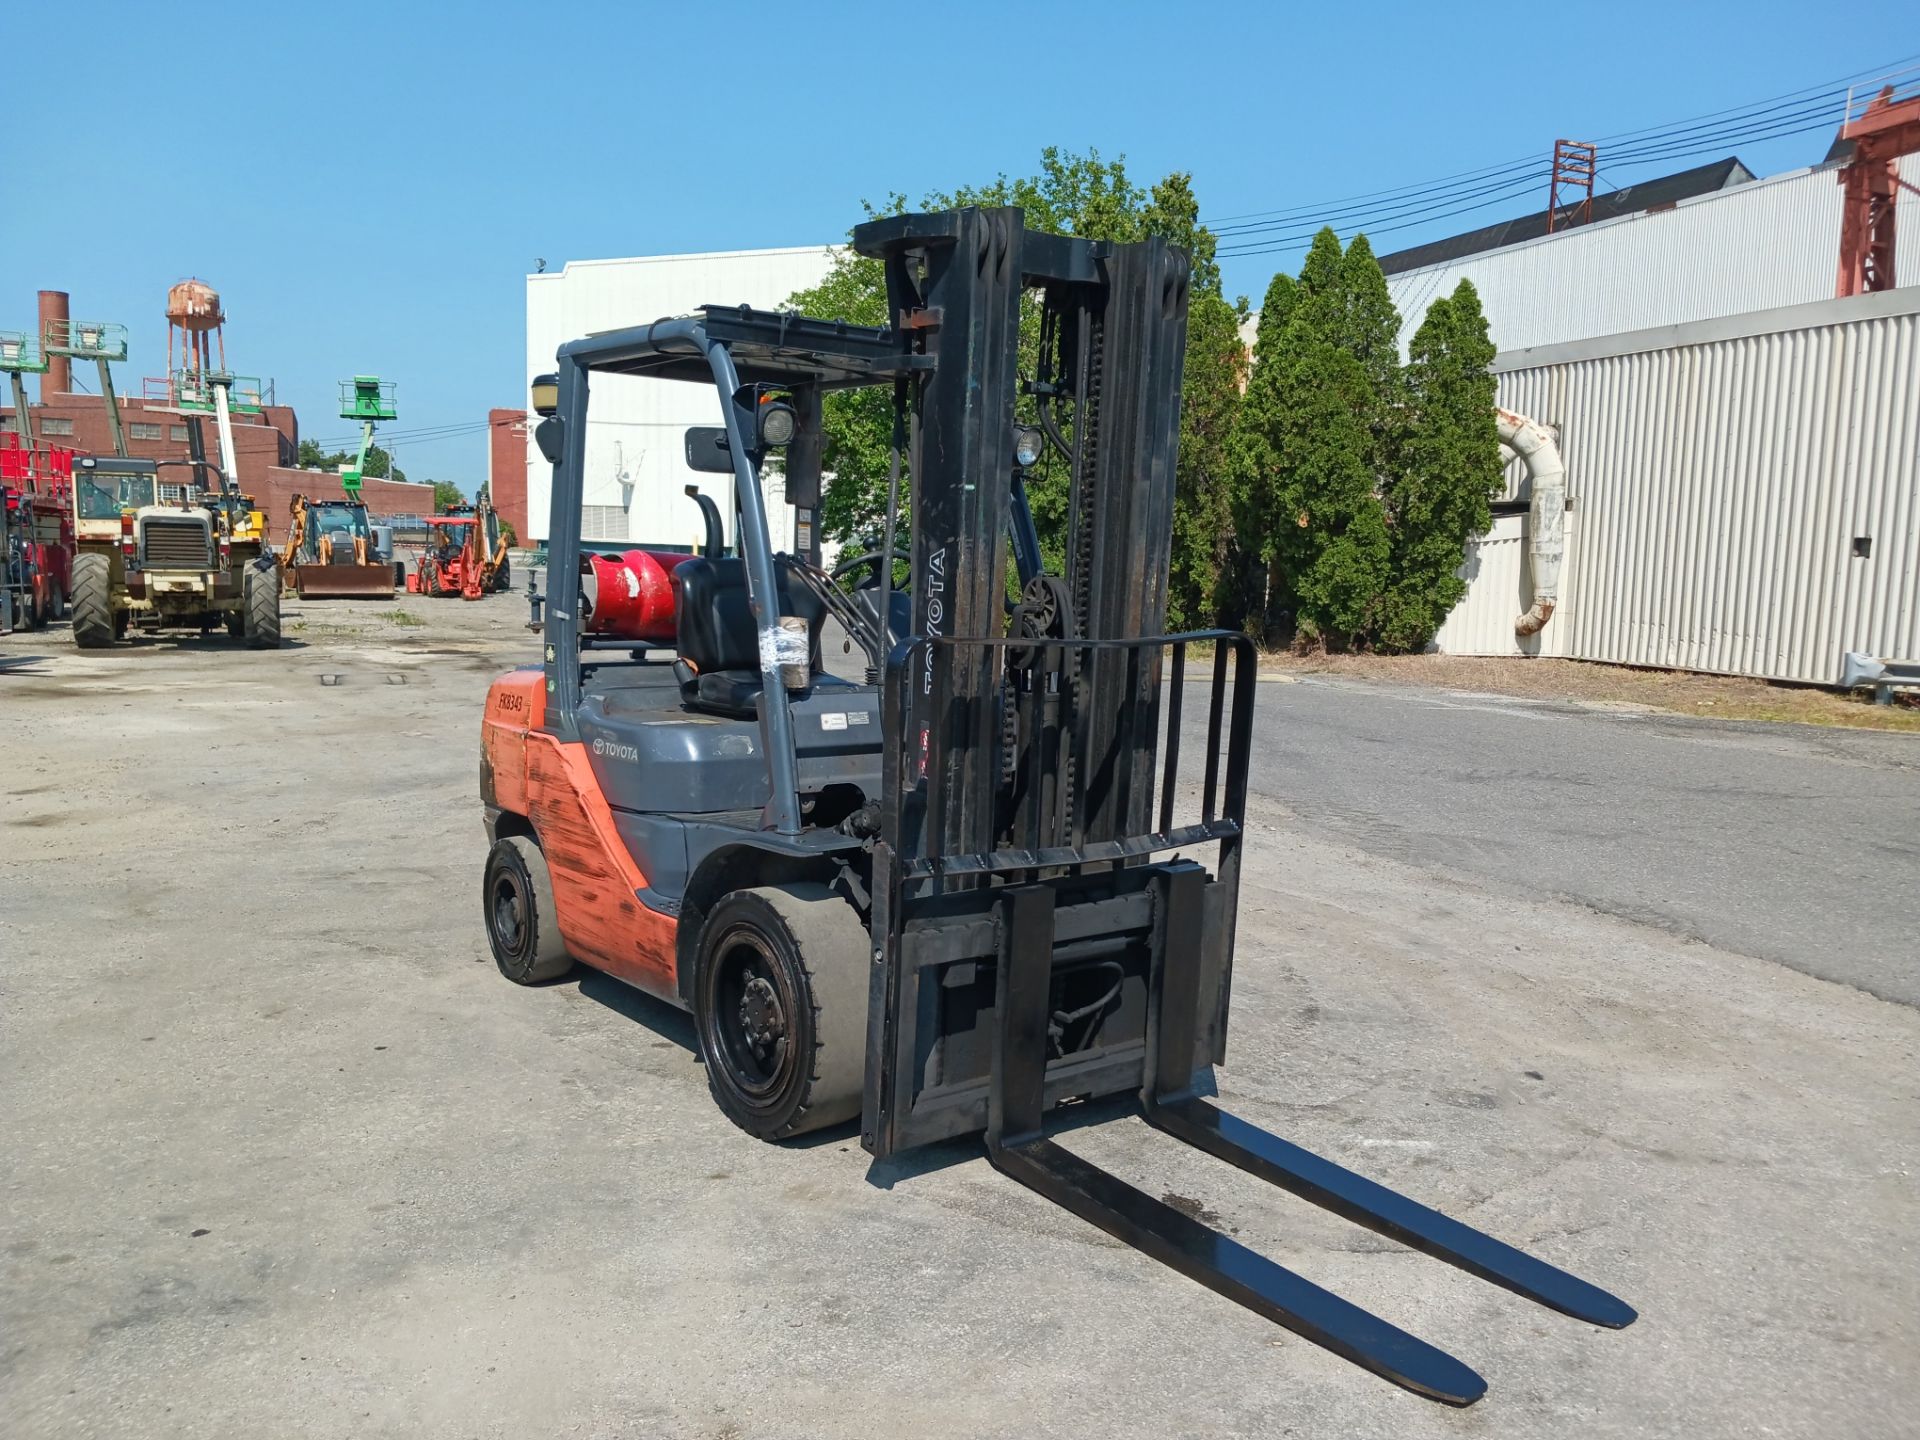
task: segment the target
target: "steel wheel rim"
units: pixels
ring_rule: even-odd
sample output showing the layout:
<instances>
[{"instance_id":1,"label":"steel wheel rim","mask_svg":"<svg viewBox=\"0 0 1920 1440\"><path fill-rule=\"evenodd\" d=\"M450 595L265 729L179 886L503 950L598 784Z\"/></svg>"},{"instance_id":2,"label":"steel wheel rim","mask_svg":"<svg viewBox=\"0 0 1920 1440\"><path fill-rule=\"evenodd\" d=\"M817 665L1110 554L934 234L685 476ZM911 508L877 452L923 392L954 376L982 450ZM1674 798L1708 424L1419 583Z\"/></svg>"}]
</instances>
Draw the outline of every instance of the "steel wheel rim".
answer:
<instances>
[{"instance_id":1,"label":"steel wheel rim","mask_svg":"<svg viewBox=\"0 0 1920 1440\"><path fill-rule=\"evenodd\" d=\"M496 876L489 907L489 919L493 937L503 953L517 959L525 952L529 929L527 896L518 876L504 870Z\"/></svg>"},{"instance_id":2,"label":"steel wheel rim","mask_svg":"<svg viewBox=\"0 0 1920 1440\"><path fill-rule=\"evenodd\" d=\"M724 936L716 947L709 983L708 1008L709 1047L724 1070L728 1084L745 1097L759 1104L774 1099L790 1079L794 1004L784 971L766 939L751 929L741 928Z\"/></svg>"}]
</instances>

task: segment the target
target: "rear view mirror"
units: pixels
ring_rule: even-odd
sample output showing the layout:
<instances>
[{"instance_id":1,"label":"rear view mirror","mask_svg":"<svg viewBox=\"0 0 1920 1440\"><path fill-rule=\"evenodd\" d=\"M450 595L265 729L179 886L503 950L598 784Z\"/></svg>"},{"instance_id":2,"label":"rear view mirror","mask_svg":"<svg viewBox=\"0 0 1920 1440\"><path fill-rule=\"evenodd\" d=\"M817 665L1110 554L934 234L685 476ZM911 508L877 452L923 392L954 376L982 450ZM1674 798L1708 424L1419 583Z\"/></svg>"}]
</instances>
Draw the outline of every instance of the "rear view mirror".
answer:
<instances>
[{"instance_id":1,"label":"rear view mirror","mask_svg":"<svg viewBox=\"0 0 1920 1440\"><path fill-rule=\"evenodd\" d=\"M694 426L687 429L685 436L685 456L689 468L700 473L732 474L734 466L725 428L718 426Z\"/></svg>"},{"instance_id":2,"label":"rear view mirror","mask_svg":"<svg viewBox=\"0 0 1920 1440\"><path fill-rule=\"evenodd\" d=\"M549 415L538 423L534 432L535 441L544 458L551 464L559 464L564 450L563 440L564 432L563 423L557 416Z\"/></svg>"}]
</instances>

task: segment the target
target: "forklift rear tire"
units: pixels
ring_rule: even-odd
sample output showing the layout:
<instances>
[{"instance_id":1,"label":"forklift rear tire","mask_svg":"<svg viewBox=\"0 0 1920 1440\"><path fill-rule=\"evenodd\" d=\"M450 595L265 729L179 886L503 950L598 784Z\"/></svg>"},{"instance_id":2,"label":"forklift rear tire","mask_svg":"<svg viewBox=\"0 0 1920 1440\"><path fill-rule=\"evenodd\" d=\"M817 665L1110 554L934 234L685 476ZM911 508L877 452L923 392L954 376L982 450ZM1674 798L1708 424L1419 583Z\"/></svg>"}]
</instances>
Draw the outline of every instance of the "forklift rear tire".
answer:
<instances>
[{"instance_id":1,"label":"forklift rear tire","mask_svg":"<svg viewBox=\"0 0 1920 1440\"><path fill-rule=\"evenodd\" d=\"M71 572L73 585L72 608L72 633L78 648L106 648L125 634L125 621L113 610L110 560L103 555L89 553L74 557Z\"/></svg>"},{"instance_id":2,"label":"forklift rear tire","mask_svg":"<svg viewBox=\"0 0 1920 1440\"><path fill-rule=\"evenodd\" d=\"M244 606L243 632L247 644L254 648L278 648L281 642L280 585L277 574L250 567L245 571L242 591Z\"/></svg>"},{"instance_id":3,"label":"forklift rear tire","mask_svg":"<svg viewBox=\"0 0 1920 1440\"><path fill-rule=\"evenodd\" d=\"M519 985L541 984L564 977L574 967L555 921L555 905L548 867L537 844L527 837L512 836L496 840L486 862L483 887L483 915L493 956L502 974Z\"/></svg>"},{"instance_id":4,"label":"forklift rear tire","mask_svg":"<svg viewBox=\"0 0 1920 1440\"><path fill-rule=\"evenodd\" d=\"M766 1140L787 1138L846 1121L860 1114L865 1066L868 987L868 933L853 908L823 884L794 884L732 891L719 900L703 923L695 958L692 1008L710 1088L721 1110L747 1133Z\"/></svg>"}]
</instances>

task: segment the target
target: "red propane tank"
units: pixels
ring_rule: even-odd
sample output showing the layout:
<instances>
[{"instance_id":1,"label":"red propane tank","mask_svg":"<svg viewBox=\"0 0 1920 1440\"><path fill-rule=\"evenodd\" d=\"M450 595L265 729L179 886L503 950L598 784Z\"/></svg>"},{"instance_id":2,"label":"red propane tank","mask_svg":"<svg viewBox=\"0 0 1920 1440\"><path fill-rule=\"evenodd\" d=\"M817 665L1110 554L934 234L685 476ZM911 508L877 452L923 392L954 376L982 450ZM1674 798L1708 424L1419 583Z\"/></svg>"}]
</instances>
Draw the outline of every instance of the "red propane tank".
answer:
<instances>
[{"instance_id":1,"label":"red propane tank","mask_svg":"<svg viewBox=\"0 0 1920 1440\"><path fill-rule=\"evenodd\" d=\"M631 550L617 557L596 554L585 557L585 564L594 582L592 607L586 628L592 634L613 636L659 645L672 645L677 641L676 602L672 571L693 556L685 554Z\"/></svg>"}]
</instances>

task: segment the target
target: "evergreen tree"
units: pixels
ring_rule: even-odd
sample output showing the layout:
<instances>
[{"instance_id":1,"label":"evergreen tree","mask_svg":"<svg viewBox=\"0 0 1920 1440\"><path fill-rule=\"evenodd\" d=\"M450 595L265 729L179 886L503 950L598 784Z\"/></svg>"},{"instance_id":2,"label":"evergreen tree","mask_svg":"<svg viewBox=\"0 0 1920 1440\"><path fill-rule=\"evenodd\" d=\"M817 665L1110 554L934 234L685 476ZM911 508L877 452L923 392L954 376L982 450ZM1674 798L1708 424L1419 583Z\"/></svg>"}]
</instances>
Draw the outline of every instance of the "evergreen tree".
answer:
<instances>
[{"instance_id":1,"label":"evergreen tree","mask_svg":"<svg viewBox=\"0 0 1920 1440\"><path fill-rule=\"evenodd\" d=\"M1468 542L1491 526L1490 501L1500 491L1502 470L1494 412L1496 385L1490 370L1495 352L1476 290L1463 279L1452 295L1433 304L1411 343L1406 376L1408 422L1386 493L1391 529L1393 581L1378 618L1378 642L1382 648L1411 651L1424 647L1465 591L1459 572Z\"/></svg>"},{"instance_id":2,"label":"evergreen tree","mask_svg":"<svg viewBox=\"0 0 1920 1440\"><path fill-rule=\"evenodd\" d=\"M1386 520L1379 493L1381 475L1390 455L1398 394L1397 323L1381 271L1362 237L1344 251L1330 227L1313 240L1296 282L1276 276L1260 319L1254 366L1236 445L1243 537L1258 536L1258 555L1266 562L1265 627L1270 639L1279 639L1290 611L1299 637L1346 645L1363 643L1389 578Z\"/></svg>"},{"instance_id":3,"label":"evergreen tree","mask_svg":"<svg viewBox=\"0 0 1920 1440\"><path fill-rule=\"evenodd\" d=\"M1228 622L1260 627L1270 639L1277 637L1284 616L1293 610L1293 596L1286 582L1283 542L1296 514L1287 510L1286 473L1282 466L1283 378L1292 319L1300 287L1290 275L1276 274L1268 287L1258 318L1251 367L1232 442L1234 520Z\"/></svg>"}]
</instances>

